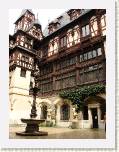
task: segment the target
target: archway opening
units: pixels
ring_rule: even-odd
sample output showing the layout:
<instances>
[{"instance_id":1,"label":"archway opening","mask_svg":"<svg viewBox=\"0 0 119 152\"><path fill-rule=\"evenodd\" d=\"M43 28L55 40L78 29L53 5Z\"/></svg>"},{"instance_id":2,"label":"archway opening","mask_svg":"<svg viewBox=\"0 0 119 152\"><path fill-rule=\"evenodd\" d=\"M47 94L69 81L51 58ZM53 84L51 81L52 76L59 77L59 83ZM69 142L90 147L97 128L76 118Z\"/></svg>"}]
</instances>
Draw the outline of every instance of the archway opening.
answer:
<instances>
[{"instance_id":1,"label":"archway opening","mask_svg":"<svg viewBox=\"0 0 119 152\"><path fill-rule=\"evenodd\" d=\"M41 110L41 119L47 119L47 106L46 105L42 105Z\"/></svg>"},{"instance_id":2,"label":"archway opening","mask_svg":"<svg viewBox=\"0 0 119 152\"><path fill-rule=\"evenodd\" d=\"M67 104L63 104L60 108L60 120L67 121L65 120L69 120L70 116L70 106Z\"/></svg>"}]
</instances>

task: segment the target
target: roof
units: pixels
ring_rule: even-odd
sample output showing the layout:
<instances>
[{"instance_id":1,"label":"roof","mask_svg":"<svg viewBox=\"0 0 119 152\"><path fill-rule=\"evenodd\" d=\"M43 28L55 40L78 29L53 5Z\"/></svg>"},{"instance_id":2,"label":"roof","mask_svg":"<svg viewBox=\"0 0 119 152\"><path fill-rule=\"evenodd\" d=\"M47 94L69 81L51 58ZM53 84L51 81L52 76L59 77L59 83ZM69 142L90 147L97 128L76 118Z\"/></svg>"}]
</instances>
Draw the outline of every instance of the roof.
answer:
<instances>
[{"instance_id":1,"label":"roof","mask_svg":"<svg viewBox=\"0 0 119 152\"><path fill-rule=\"evenodd\" d=\"M58 28L56 28L58 29L53 32L51 34L55 32L63 27L68 24L74 21L75 20L70 20L70 17L67 12L69 11L69 10L65 12L51 22L47 25L43 32L43 35L46 37L50 35L49 32L49 24L55 23L58 22L59 24ZM80 14L78 18L87 13L92 9L81 9Z\"/></svg>"},{"instance_id":2,"label":"roof","mask_svg":"<svg viewBox=\"0 0 119 152\"><path fill-rule=\"evenodd\" d=\"M71 20L69 15L68 14L69 10L70 12L71 10L72 9L68 10L53 20L47 25L43 32L43 36L46 37L50 36L52 33L54 33L65 26L73 22L75 19L73 20ZM30 26L25 32L29 31L34 25L40 27L41 29L41 25L38 19L34 19L36 20L32 22ZM58 24L58 26L56 30L55 31L49 34L49 25L53 25L51 24ZM24 16L24 14L28 11L33 14L32 10L30 9L24 9L19 17L15 23L18 22L19 19L23 16ZM77 19L79 18L90 11L92 10L90 9L81 9L80 12L80 14L78 18Z\"/></svg>"},{"instance_id":3,"label":"roof","mask_svg":"<svg viewBox=\"0 0 119 152\"><path fill-rule=\"evenodd\" d=\"M18 18L15 22L15 25L17 23L22 16L24 16L27 11L32 14L34 15L33 11L31 10L33 9L23 9L20 16Z\"/></svg>"},{"instance_id":4,"label":"roof","mask_svg":"<svg viewBox=\"0 0 119 152\"><path fill-rule=\"evenodd\" d=\"M35 19L35 21L33 21L27 30L28 32L34 25L40 28L41 28L41 25L38 19Z\"/></svg>"}]
</instances>

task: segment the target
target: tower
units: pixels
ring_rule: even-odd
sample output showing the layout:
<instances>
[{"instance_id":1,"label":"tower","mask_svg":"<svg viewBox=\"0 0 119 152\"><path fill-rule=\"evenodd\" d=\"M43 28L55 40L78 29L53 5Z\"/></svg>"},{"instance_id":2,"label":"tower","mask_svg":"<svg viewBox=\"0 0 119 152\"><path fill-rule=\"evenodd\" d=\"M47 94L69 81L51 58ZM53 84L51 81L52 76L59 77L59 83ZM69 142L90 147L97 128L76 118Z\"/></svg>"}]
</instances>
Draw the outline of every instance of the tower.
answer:
<instances>
[{"instance_id":1,"label":"tower","mask_svg":"<svg viewBox=\"0 0 119 152\"><path fill-rule=\"evenodd\" d=\"M26 31L34 20L35 20L35 16L32 11L33 10L27 9L23 9L25 10L22 10L21 14L18 18L15 23L15 32L17 32L17 30L22 29L20 30Z\"/></svg>"},{"instance_id":2,"label":"tower","mask_svg":"<svg viewBox=\"0 0 119 152\"><path fill-rule=\"evenodd\" d=\"M20 118L29 114L31 112L29 112L32 100L32 97L29 96L29 93L30 85L32 85L31 79L32 79L31 73L32 73L34 61L34 57L37 50L36 49L34 44L39 41L43 38L43 36L40 23L39 23L38 19L35 19L35 15L33 14L32 10L25 10L27 9L23 10L20 16L15 23L15 32L14 34L9 36L9 89L10 105L12 112L13 116L11 117L15 120L11 120L14 121L19 117ZM25 105L28 107L25 111L24 108L27 108L23 106ZM17 113L15 112L16 110L17 112ZM19 111L24 111L22 112Z\"/></svg>"}]
</instances>

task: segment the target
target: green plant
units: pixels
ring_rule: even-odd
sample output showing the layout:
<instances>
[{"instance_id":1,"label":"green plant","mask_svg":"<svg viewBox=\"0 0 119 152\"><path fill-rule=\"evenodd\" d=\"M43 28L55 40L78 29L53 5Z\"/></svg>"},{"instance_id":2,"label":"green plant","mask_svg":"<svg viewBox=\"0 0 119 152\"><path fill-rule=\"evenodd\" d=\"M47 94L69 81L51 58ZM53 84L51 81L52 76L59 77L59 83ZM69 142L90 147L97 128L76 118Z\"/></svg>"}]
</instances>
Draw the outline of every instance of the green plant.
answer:
<instances>
[{"instance_id":1,"label":"green plant","mask_svg":"<svg viewBox=\"0 0 119 152\"><path fill-rule=\"evenodd\" d=\"M94 84L96 85L85 86L72 91L73 90L68 91L64 91L60 92L59 96L64 99L67 99L72 102L73 105L76 105L76 111L81 111L83 109L84 101L84 100L90 96L96 96L96 94L100 93L104 93L105 91L105 85L101 84Z\"/></svg>"}]
</instances>

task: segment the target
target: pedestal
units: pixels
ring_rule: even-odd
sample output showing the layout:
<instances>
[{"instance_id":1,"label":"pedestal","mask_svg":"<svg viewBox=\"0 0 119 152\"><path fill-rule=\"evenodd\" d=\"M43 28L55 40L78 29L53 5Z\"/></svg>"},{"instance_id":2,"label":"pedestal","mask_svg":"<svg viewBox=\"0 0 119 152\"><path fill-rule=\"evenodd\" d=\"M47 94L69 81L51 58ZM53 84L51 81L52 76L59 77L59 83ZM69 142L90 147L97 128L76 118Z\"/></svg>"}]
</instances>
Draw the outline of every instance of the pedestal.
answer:
<instances>
[{"instance_id":1,"label":"pedestal","mask_svg":"<svg viewBox=\"0 0 119 152\"><path fill-rule=\"evenodd\" d=\"M40 131L39 130L39 124L45 121L44 119L21 119L22 122L27 124L27 125L24 132L17 132L16 135L25 136L44 136L48 135L48 132Z\"/></svg>"},{"instance_id":2,"label":"pedestal","mask_svg":"<svg viewBox=\"0 0 119 152\"><path fill-rule=\"evenodd\" d=\"M72 120L72 123L71 128L74 129L79 129L79 122L74 120L73 122Z\"/></svg>"}]
</instances>

